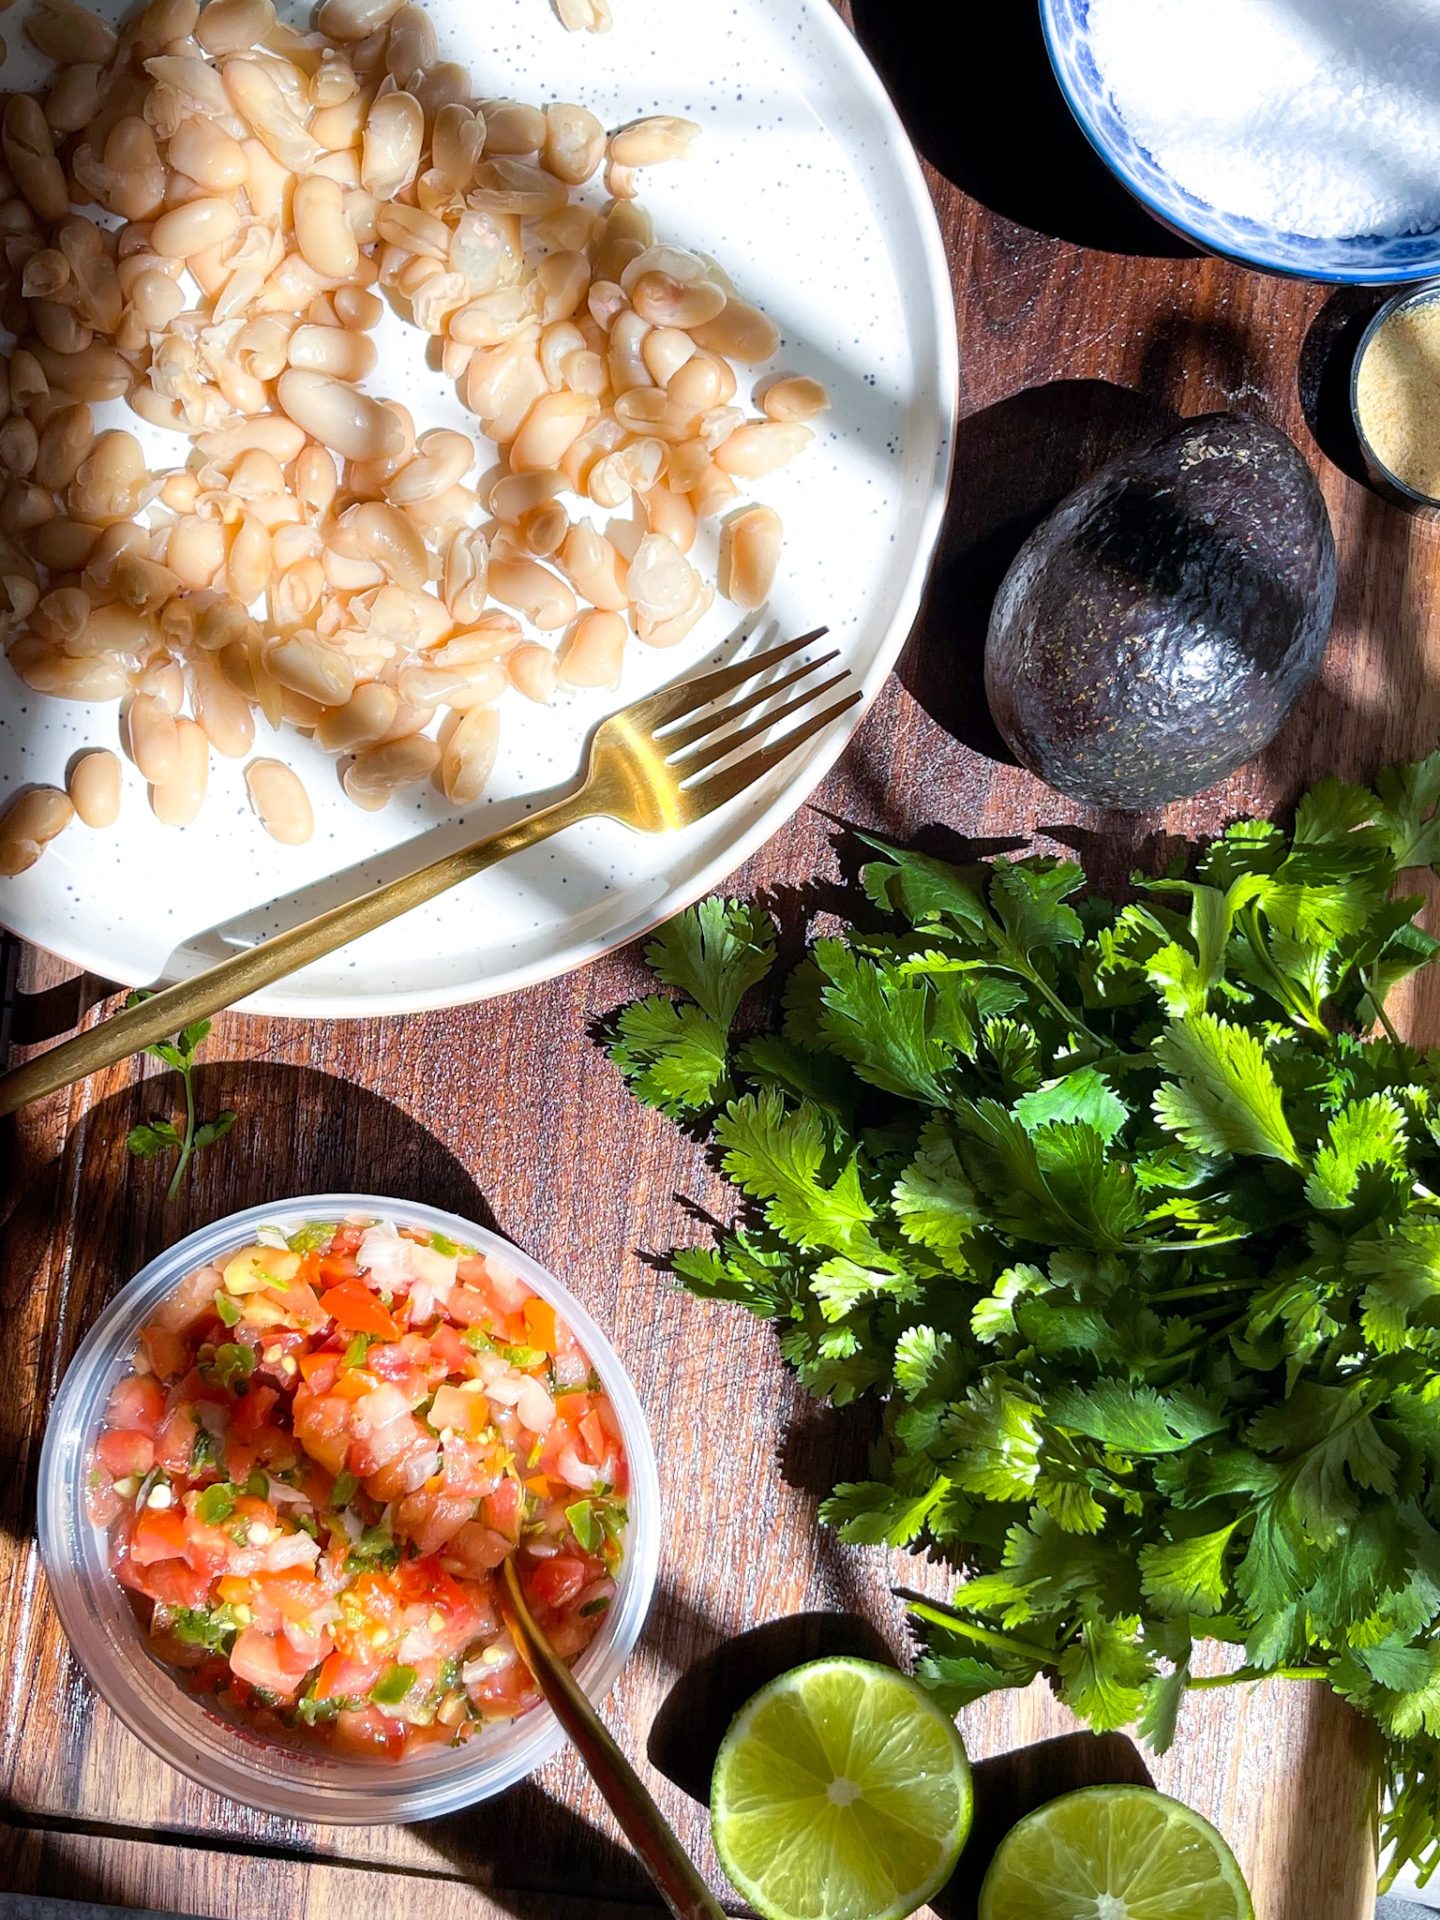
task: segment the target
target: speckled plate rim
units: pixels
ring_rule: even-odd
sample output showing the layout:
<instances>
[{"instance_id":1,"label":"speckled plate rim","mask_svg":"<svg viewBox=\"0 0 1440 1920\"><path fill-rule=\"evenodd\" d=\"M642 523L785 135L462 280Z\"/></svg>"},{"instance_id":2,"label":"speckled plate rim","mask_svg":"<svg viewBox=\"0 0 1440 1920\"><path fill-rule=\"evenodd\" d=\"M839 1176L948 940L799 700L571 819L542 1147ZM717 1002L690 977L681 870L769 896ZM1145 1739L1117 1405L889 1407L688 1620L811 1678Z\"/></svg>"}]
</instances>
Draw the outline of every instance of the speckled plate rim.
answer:
<instances>
[{"instance_id":1,"label":"speckled plate rim","mask_svg":"<svg viewBox=\"0 0 1440 1920\"><path fill-rule=\"evenodd\" d=\"M926 423L936 432L936 456L927 495L911 512L914 560L901 581L885 631L859 681L863 699L834 725L768 805L714 857L654 901L602 935L561 944L535 960L500 969L486 977L427 990L359 991L336 997L294 992L283 982L238 1004L238 1012L304 1019L359 1019L426 1012L473 1004L533 986L577 970L647 934L722 884L798 812L846 749L895 664L914 625L939 542L952 469L959 390L959 354L954 295L938 217L911 140L877 72L829 0L805 0L809 18L884 131L886 157L913 220L913 232L903 237L920 245L936 359L930 373L935 403ZM0 925L100 977L125 986L151 985L155 981L116 967L114 958L78 934L59 947L8 920L0 903Z\"/></svg>"}]
</instances>

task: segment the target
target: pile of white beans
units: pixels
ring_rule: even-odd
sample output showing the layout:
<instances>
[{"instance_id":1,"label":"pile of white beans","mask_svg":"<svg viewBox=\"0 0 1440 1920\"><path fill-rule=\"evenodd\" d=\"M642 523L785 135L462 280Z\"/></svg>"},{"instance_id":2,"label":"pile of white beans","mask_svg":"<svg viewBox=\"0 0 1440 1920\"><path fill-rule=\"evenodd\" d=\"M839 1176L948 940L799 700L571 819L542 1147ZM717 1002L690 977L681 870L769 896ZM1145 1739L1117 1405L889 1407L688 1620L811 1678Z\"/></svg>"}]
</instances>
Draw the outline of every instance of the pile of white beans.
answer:
<instances>
[{"instance_id":1,"label":"pile of white beans","mask_svg":"<svg viewBox=\"0 0 1440 1920\"><path fill-rule=\"evenodd\" d=\"M324 0L309 33L281 25L269 0L153 0L117 32L72 0L40 0L24 31L59 66L40 96L10 95L0 118L0 315L15 344L0 364L0 612L10 668L38 694L123 703L122 741L164 823L188 825L203 806L212 752L242 759L254 812L276 840L299 844L313 831L312 805L297 775L276 758L253 759L257 718L302 729L342 762L344 792L367 809L426 779L460 807L482 794L496 757L503 694L548 703L560 688L614 688L630 633L652 648L675 645L701 620L716 591L690 557L701 520L721 520L719 590L746 609L768 598L781 552L781 522L770 507L743 505L740 486L800 453L827 396L813 379L776 376L756 389L756 415L737 405L738 373L774 356L778 333L710 258L658 242L636 192L638 170L683 156L698 130L690 121L655 115L610 132L584 106L475 99L466 69L441 59L428 15L397 0ZM402 404L371 391L384 300L430 339L429 351L503 457L482 489L473 476L492 462L470 434L418 424ZM73 766L68 789L28 789L0 819L0 873L22 872L75 817L97 827L118 817L124 772L115 754L96 748ZM145 422L189 439L184 465L154 472L133 433L98 429L92 407L124 399ZM566 26L604 30L605 0L558 0ZM589 205L579 191L600 176L608 199Z\"/></svg>"}]
</instances>

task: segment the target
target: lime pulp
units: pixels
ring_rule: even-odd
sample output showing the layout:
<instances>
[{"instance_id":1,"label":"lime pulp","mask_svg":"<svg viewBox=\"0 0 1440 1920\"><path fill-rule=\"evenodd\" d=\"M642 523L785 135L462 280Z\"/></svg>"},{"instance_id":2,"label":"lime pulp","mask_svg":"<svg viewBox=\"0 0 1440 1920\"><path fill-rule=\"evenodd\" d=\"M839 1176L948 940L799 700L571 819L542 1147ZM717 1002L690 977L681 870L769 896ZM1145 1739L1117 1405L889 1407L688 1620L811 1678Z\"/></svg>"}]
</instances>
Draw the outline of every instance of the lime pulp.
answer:
<instances>
[{"instance_id":1,"label":"lime pulp","mask_svg":"<svg viewBox=\"0 0 1440 1920\"><path fill-rule=\"evenodd\" d=\"M890 1668L847 1657L811 1662L769 1683L740 1710L722 1745L712 1777L711 1817L717 1853L728 1878L764 1920L901 1920L932 1897L951 1875L969 1832L972 1800L969 1766L956 1725L915 1682Z\"/></svg>"},{"instance_id":2,"label":"lime pulp","mask_svg":"<svg viewBox=\"0 0 1440 1920\"><path fill-rule=\"evenodd\" d=\"M1013 1828L997 1850L981 1890L978 1920L1254 1920L1254 1908L1236 1860L1219 1832L1188 1807L1158 1792L1140 1786L1102 1786L1079 1790L1044 1805Z\"/></svg>"}]
</instances>

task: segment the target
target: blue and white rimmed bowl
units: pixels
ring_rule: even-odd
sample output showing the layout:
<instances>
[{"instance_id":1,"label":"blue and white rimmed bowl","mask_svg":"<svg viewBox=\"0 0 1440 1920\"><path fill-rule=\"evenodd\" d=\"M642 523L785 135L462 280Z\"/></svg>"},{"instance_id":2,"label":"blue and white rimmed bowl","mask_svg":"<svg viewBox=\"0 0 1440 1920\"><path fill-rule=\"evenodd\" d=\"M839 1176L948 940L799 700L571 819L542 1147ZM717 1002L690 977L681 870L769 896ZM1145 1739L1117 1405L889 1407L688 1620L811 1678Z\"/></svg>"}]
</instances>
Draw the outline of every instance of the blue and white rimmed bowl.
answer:
<instances>
[{"instance_id":1,"label":"blue and white rimmed bowl","mask_svg":"<svg viewBox=\"0 0 1440 1920\"><path fill-rule=\"evenodd\" d=\"M1091 48L1088 19L1091 0L1039 0L1048 51L1062 92L1081 129L1118 179L1157 220L1209 252L1272 272L1327 283L1361 285L1402 283L1440 277L1440 231L1422 235L1319 238L1304 236L1223 211L1196 197L1169 177L1125 126L1100 74Z\"/></svg>"}]
</instances>

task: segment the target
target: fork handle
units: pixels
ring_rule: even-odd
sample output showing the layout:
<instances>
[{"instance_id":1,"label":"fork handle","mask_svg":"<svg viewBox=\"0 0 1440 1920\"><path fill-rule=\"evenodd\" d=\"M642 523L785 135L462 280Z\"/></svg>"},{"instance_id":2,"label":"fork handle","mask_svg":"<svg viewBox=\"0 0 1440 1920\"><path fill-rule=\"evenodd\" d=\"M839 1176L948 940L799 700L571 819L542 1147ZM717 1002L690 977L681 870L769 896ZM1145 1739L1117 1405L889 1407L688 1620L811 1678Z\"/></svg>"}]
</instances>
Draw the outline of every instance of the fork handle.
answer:
<instances>
[{"instance_id":1,"label":"fork handle","mask_svg":"<svg viewBox=\"0 0 1440 1920\"><path fill-rule=\"evenodd\" d=\"M595 1709L530 1612L511 1557L503 1563L500 1607L516 1646L544 1698L579 1753L594 1782L676 1920L727 1920L725 1913Z\"/></svg>"},{"instance_id":2,"label":"fork handle","mask_svg":"<svg viewBox=\"0 0 1440 1920\"><path fill-rule=\"evenodd\" d=\"M440 895L501 860L539 842L598 811L586 787L498 832L281 932L159 992L0 1077L0 1116L178 1033L185 1026L220 1011Z\"/></svg>"}]
</instances>

